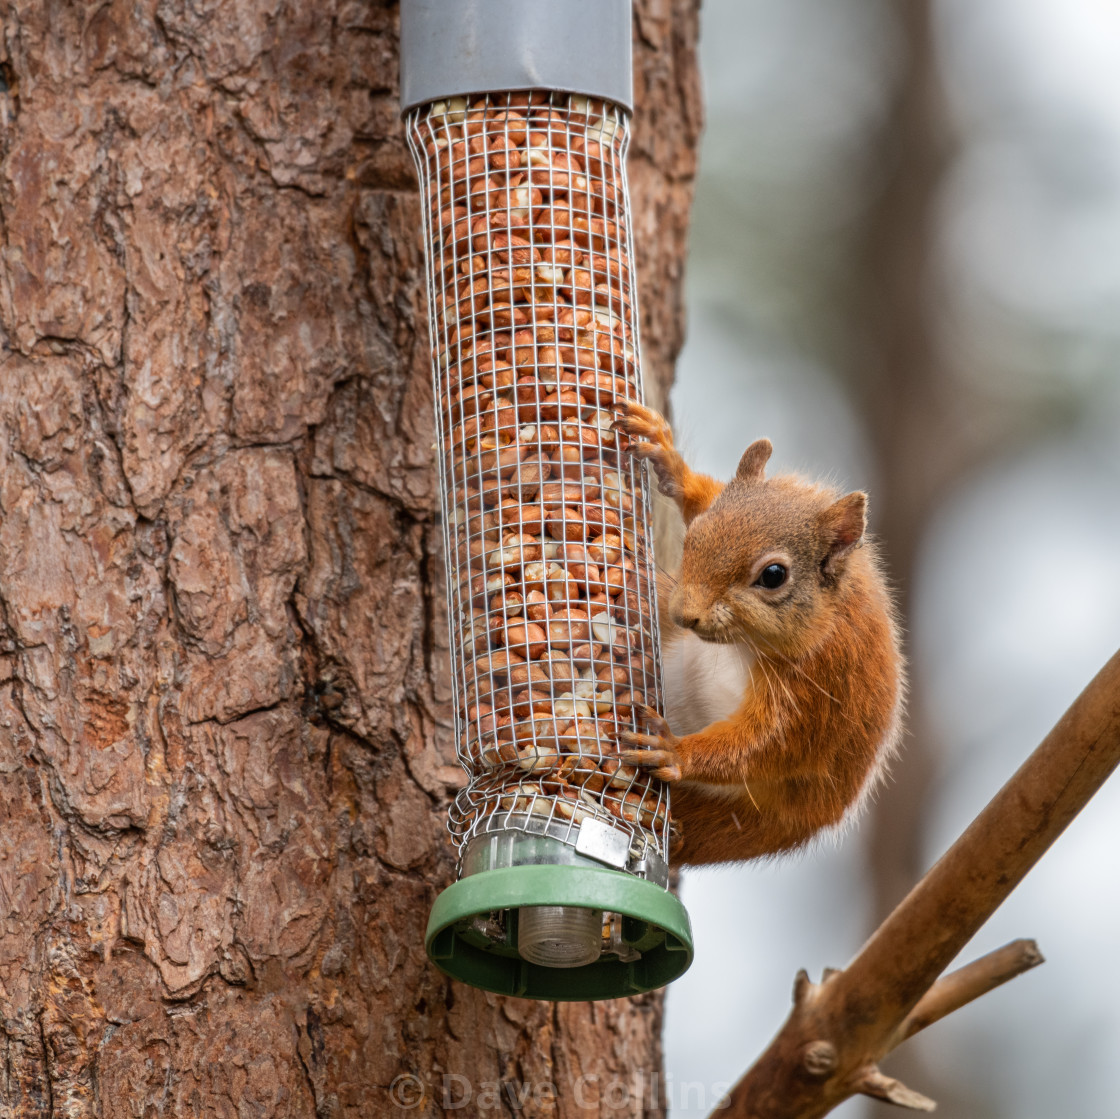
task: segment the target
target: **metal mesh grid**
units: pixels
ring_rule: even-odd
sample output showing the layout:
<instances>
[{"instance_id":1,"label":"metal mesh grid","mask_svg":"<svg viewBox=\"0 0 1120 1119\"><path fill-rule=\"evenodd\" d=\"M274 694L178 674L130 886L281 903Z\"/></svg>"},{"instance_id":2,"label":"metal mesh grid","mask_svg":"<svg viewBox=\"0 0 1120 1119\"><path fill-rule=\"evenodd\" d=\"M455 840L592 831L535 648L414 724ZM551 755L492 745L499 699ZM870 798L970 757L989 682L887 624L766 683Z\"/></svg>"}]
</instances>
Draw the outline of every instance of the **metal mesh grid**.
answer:
<instances>
[{"instance_id":1,"label":"metal mesh grid","mask_svg":"<svg viewBox=\"0 0 1120 1119\"><path fill-rule=\"evenodd\" d=\"M667 862L669 803L665 784L620 762L612 731L637 727L637 705L662 706L648 487L610 428L617 398L641 399L636 295L625 161L630 132L623 109L580 96L533 90L432 103L408 113L407 136L421 179L454 674L458 754L470 778L451 809L450 830L461 848L482 833L511 829L545 833L575 845L582 821L595 818L627 834L635 861L652 854Z\"/></svg>"}]
</instances>

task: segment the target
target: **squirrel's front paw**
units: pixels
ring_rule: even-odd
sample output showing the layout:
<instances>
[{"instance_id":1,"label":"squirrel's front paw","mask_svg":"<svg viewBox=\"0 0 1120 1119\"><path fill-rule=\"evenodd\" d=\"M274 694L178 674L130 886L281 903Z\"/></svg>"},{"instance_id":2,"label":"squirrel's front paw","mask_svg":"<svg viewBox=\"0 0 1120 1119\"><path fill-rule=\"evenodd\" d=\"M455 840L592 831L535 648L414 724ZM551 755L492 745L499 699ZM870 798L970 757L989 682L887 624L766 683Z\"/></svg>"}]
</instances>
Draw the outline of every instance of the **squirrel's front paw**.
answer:
<instances>
[{"instance_id":1,"label":"squirrel's front paw","mask_svg":"<svg viewBox=\"0 0 1120 1119\"><path fill-rule=\"evenodd\" d=\"M685 465L672 443L671 427L658 412L632 400L619 400L616 405L619 416L611 426L632 439L626 451L634 457L649 461L656 474L660 491L669 497L678 498L683 492Z\"/></svg>"},{"instance_id":2,"label":"squirrel's front paw","mask_svg":"<svg viewBox=\"0 0 1120 1119\"><path fill-rule=\"evenodd\" d=\"M679 751L681 739L674 735L665 719L655 709L643 705L640 709L642 716L652 733L642 734L630 731L622 731L616 736L621 747L639 747L620 751L620 759L626 764L647 769L651 768L655 777L668 782L679 781L682 777L683 764Z\"/></svg>"}]
</instances>

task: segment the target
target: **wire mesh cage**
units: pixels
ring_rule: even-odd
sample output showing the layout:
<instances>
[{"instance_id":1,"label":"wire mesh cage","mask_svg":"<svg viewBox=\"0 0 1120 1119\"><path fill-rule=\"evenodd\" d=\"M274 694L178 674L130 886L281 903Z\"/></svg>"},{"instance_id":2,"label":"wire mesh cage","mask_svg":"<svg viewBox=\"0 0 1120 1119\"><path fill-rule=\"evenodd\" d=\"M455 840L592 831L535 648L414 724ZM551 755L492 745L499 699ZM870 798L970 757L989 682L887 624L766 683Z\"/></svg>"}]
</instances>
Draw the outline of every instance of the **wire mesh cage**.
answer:
<instances>
[{"instance_id":1,"label":"wire mesh cage","mask_svg":"<svg viewBox=\"0 0 1120 1119\"><path fill-rule=\"evenodd\" d=\"M648 491L612 426L619 399L641 399L637 306L625 165L629 128L626 112L609 102L556 91L523 91L441 100L410 111L407 136L420 174L427 243L427 273L451 623L458 752L470 779L453 806L450 824L465 872L492 856L494 835L514 831L550 837L663 885L667 876L669 801L664 783L620 762L615 733L636 726L642 704L660 707L659 649Z\"/></svg>"}]
</instances>

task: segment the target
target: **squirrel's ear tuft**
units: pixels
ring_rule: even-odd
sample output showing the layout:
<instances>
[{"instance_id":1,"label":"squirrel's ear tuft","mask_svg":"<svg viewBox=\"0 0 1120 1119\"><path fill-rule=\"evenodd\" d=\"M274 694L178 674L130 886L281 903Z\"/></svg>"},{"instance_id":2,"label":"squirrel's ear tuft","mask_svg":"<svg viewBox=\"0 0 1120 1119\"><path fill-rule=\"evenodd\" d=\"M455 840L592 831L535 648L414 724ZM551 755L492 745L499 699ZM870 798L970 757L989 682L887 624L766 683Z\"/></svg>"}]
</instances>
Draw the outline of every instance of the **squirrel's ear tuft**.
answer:
<instances>
[{"instance_id":1,"label":"squirrel's ear tuft","mask_svg":"<svg viewBox=\"0 0 1120 1119\"><path fill-rule=\"evenodd\" d=\"M867 494L857 491L846 495L827 508L821 516L821 528L827 552L822 563L822 572L826 575L834 575L840 570L845 559L863 537L866 527Z\"/></svg>"},{"instance_id":2,"label":"squirrel's ear tuft","mask_svg":"<svg viewBox=\"0 0 1120 1119\"><path fill-rule=\"evenodd\" d=\"M765 466L771 456L773 448L771 442L767 439L760 439L751 444L746 450L742 456L736 472L736 478L750 482L763 480Z\"/></svg>"}]
</instances>

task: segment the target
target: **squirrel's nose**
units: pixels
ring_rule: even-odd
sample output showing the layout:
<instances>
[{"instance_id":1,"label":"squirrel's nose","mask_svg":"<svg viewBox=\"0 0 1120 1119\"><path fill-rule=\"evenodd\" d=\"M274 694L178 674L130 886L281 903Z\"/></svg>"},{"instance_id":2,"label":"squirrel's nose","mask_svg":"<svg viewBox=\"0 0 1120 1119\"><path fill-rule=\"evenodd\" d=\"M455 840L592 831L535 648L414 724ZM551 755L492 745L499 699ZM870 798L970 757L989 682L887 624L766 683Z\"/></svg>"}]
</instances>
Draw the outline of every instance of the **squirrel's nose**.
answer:
<instances>
[{"instance_id":1,"label":"squirrel's nose","mask_svg":"<svg viewBox=\"0 0 1120 1119\"><path fill-rule=\"evenodd\" d=\"M698 625L700 620L699 615L693 612L680 612L676 618L677 624L686 629L695 629Z\"/></svg>"}]
</instances>

